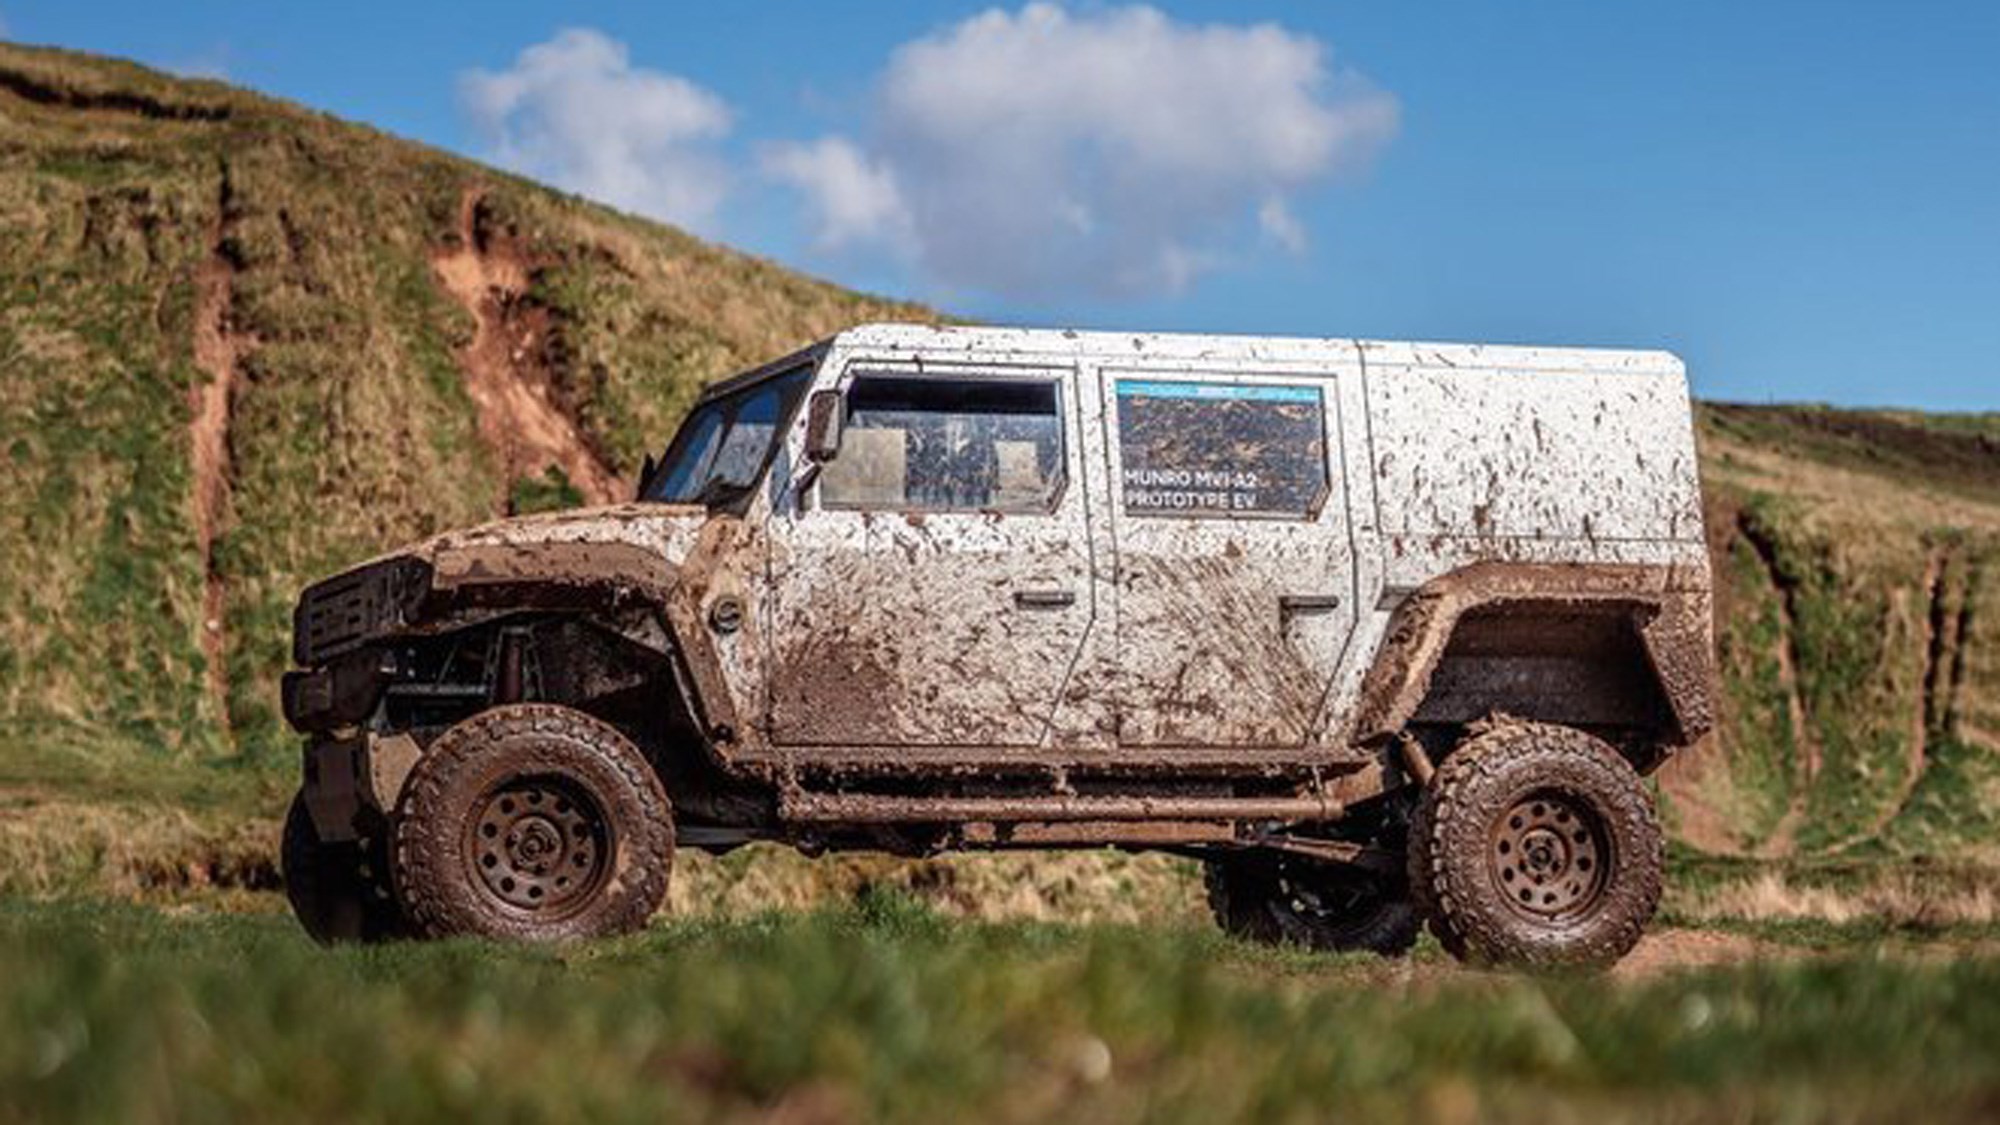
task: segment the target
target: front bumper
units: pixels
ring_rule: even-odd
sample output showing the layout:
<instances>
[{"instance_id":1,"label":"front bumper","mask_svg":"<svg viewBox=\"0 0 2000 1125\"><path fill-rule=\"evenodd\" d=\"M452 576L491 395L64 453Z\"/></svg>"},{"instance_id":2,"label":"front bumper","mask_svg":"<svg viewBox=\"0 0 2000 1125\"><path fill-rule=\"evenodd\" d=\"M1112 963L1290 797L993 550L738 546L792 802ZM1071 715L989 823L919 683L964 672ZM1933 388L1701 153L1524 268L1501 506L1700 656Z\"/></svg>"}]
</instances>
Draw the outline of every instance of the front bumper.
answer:
<instances>
[{"instance_id":1,"label":"front bumper","mask_svg":"<svg viewBox=\"0 0 2000 1125\"><path fill-rule=\"evenodd\" d=\"M281 707L291 727L307 735L357 726L372 714L383 689L396 673L392 655L366 646L403 631L419 618L433 575L431 565L412 556L399 556L362 566L316 583L302 592L293 614L292 656L299 669L285 673L281 682Z\"/></svg>"},{"instance_id":2,"label":"front bumper","mask_svg":"<svg viewBox=\"0 0 2000 1125\"><path fill-rule=\"evenodd\" d=\"M351 737L310 741L304 752L302 795L319 839L329 842L350 841L373 833L394 809L406 779L423 750L409 734L358 734Z\"/></svg>"},{"instance_id":3,"label":"front bumper","mask_svg":"<svg viewBox=\"0 0 2000 1125\"><path fill-rule=\"evenodd\" d=\"M360 725L373 713L383 691L395 676L397 666L392 653L376 650L353 652L318 669L286 671L281 680L281 708L288 723L298 732L310 734Z\"/></svg>"}]
</instances>

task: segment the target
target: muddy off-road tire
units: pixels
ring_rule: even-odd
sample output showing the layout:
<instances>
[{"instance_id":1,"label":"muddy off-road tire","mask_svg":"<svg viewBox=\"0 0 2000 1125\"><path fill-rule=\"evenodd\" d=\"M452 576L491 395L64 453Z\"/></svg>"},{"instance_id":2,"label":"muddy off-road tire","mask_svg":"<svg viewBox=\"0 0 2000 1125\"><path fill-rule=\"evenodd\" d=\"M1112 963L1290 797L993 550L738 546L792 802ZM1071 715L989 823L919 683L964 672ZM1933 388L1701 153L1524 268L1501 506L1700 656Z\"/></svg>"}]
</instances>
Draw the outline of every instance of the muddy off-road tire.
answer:
<instances>
[{"instance_id":1,"label":"muddy off-road tire","mask_svg":"<svg viewBox=\"0 0 2000 1125\"><path fill-rule=\"evenodd\" d=\"M638 750L615 729L578 711L547 704L520 704L493 709L465 720L440 736L417 762L404 788L393 835L392 869L396 894L417 933L430 937L470 935L533 941L579 939L641 929L666 896L674 842L671 808L658 779Z\"/></svg>"},{"instance_id":2,"label":"muddy off-road tire","mask_svg":"<svg viewBox=\"0 0 2000 1125\"><path fill-rule=\"evenodd\" d=\"M1662 884L1663 838L1650 796L1633 767L1609 745L1579 730L1546 724L1506 723L1476 732L1441 764L1411 823L1409 884L1436 937L1454 955L1477 964L1532 967L1601 967L1632 950L1658 905Z\"/></svg>"},{"instance_id":3,"label":"muddy off-road tire","mask_svg":"<svg viewBox=\"0 0 2000 1125\"><path fill-rule=\"evenodd\" d=\"M1294 944L1332 952L1366 951L1392 957L1407 953L1421 929L1421 914L1400 885L1360 870L1284 856L1244 856L1206 861L1204 874L1209 908L1223 930L1236 937L1269 944Z\"/></svg>"},{"instance_id":4,"label":"muddy off-road tire","mask_svg":"<svg viewBox=\"0 0 2000 1125\"><path fill-rule=\"evenodd\" d=\"M407 927L389 886L385 850L358 842L325 842L320 839L301 794L293 798L283 827L280 861L287 898L297 919L312 938L324 944L384 941L406 935Z\"/></svg>"}]
</instances>

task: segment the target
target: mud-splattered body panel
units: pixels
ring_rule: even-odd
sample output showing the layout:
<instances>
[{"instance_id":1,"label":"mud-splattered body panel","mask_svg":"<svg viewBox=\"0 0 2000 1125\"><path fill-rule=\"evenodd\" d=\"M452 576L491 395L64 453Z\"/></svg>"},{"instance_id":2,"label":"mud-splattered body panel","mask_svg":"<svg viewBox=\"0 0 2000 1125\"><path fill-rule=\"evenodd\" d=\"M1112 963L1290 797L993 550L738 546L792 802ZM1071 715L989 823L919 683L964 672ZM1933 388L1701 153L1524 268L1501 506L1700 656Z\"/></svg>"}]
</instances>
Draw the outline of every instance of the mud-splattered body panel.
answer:
<instances>
[{"instance_id":1,"label":"mud-splattered body panel","mask_svg":"<svg viewBox=\"0 0 2000 1125\"><path fill-rule=\"evenodd\" d=\"M1699 542L1702 528L1685 383L1670 374L1596 369L1533 369L1380 363L1369 366L1368 399L1380 525L1384 535L1492 540Z\"/></svg>"},{"instance_id":2,"label":"mud-splattered body panel","mask_svg":"<svg viewBox=\"0 0 2000 1125\"><path fill-rule=\"evenodd\" d=\"M988 818L1165 820L1329 809L1399 782L1385 747L1415 726L1465 724L1496 710L1621 732L1641 768L1700 736L1710 723L1709 589L1687 389L1678 360L1660 353L868 325L710 390L696 410L750 401L782 377L796 397L759 419L769 436L740 460L755 469L729 504L639 503L492 524L417 544L375 566L404 568L370 585L351 572L307 592L302 623L361 621L340 643L428 636L574 612L591 621L621 716L699 745L656 749L662 760L691 751L727 777L715 807L803 822L926 821L947 796ZM378 666L338 652L302 651L302 729L324 732L369 701ZM525 663L503 638L451 668L483 668L476 683L449 686L476 707L577 678L539 673L531 635ZM891 778L864 799L854 780ZM1135 838L1077 828L1076 840Z\"/></svg>"},{"instance_id":3,"label":"mud-splattered body panel","mask_svg":"<svg viewBox=\"0 0 2000 1125\"><path fill-rule=\"evenodd\" d=\"M1295 748L1339 754L1348 743L1366 679L1403 599L1427 584L1477 564L1675 566L1707 597L1687 388L1677 359L1654 353L1389 344L1368 342L868 326L834 339L814 387L848 392L857 372L888 366L943 381L1014 377L1027 370L1062 370L1070 490L1060 511L909 521L887 502L875 514L883 529L855 539L854 513L826 511L810 485L788 496L786 535L848 537L853 549L828 561L853 572L906 569L885 551L936 558L933 582L871 584L831 580L817 600L825 617L774 624L773 697L773 737L787 742L786 707L823 728L805 744L855 741L867 728L832 731L839 698L875 709L873 743L910 746L993 737L1015 748L1153 752L1170 762L1181 748ZM986 650L976 662L983 684L964 684L959 628L1006 638L1017 625L978 599L1040 583L1075 591L1074 625L1054 637ZM874 647L842 641L838 661L809 656L843 636L852 617L869 617ZM1061 692L1046 730L996 717L1041 712L1041 691ZM1071 569L1049 574L1052 526ZM1068 654L1053 683L1045 667Z\"/></svg>"},{"instance_id":4,"label":"mud-splattered body panel","mask_svg":"<svg viewBox=\"0 0 2000 1125\"><path fill-rule=\"evenodd\" d=\"M1347 441L1340 431L1339 384L1359 377L1352 366L1291 374L1240 362L1229 369L1135 373L1118 365L1098 369L1115 409L1106 426L1118 475L1114 563L1118 605L1119 741L1126 746L1305 746L1310 740L1354 623L1354 570L1344 475L1330 470L1333 452Z\"/></svg>"}]
</instances>

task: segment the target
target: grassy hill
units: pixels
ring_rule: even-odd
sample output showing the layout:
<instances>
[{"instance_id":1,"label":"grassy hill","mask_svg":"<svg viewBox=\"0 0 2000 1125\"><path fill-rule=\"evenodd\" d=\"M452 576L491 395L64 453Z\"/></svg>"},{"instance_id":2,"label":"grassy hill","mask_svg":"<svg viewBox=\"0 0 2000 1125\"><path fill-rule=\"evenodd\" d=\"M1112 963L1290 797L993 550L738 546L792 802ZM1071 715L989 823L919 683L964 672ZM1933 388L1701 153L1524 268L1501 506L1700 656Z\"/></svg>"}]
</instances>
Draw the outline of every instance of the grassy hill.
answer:
<instances>
[{"instance_id":1,"label":"grassy hill","mask_svg":"<svg viewBox=\"0 0 2000 1125\"><path fill-rule=\"evenodd\" d=\"M395 542L508 511L614 496L671 428L699 383L862 319L929 317L927 310L859 295L426 148L258 95L77 54L0 45L0 496L0 850L10 858L0 886L45 887L108 876L119 887L186 878L182 857L200 854L199 877L254 884L268 877L268 816L291 783L293 745L274 712L292 594L306 580ZM1716 745L1678 765L1663 784L1676 832L1692 850L1738 855L1994 859L2000 836L1988 796L2000 796L2000 674L1995 654L2000 418L1711 405L1699 417L1713 546L1723 581L1718 632L1725 675L1725 721ZM1064 888L1094 878L1048 860ZM1158 870L1107 880L1154 887Z\"/></svg>"},{"instance_id":2,"label":"grassy hill","mask_svg":"<svg viewBox=\"0 0 2000 1125\"><path fill-rule=\"evenodd\" d=\"M2000 575L2000 418L1707 404L1700 411L1700 439L1710 541L1718 578L1717 627L1725 719L1716 746L1679 764L1665 783L1682 840L1705 850L1758 855L1916 856L1992 863L2000 852L2000 660L1996 660Z\"/></svg>"},{"instance_id":3,"label":"grassy hill","mask_svg":"<svg viewBox=\"0 0 2000 1125\"><path fill-rule=\"evenodd\" d=\"M14 743L201 759L291 760L271 690L284 654L290 600L301 582L392 543L510 510L621 493L646 450L662 443L700 383L863 319L926 316L925 310L867 298L402 140L211 82L173 80L131 65L73 54L0 45L0 493L0 715Z\"/></svg>"}]
</instances>

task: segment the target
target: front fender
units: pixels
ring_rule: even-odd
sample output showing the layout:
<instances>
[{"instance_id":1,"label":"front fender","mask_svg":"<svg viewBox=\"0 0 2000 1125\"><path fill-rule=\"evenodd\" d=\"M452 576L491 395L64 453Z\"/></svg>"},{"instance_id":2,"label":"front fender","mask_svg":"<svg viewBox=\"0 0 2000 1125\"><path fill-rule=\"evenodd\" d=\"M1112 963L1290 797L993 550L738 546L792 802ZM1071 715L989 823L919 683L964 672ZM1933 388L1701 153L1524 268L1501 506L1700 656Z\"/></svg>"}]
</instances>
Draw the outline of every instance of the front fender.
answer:
<instances>
[{"instance_id":1,"label":"front fender","mask_svg":"<svg viewBox=\"0 0 2000 1125\"><path fill-rule=\"evenodd\" d=\"M655 552L636 545L619 543L550 542L546 543L473 545L444 548L433 555L429 588L418 607L419 625L435 629L440 623L454 629L490 616L523 612L578 612L613 620L635 609L664 612L678 584L678 568Z\"/></svg>"}]
</instances>

